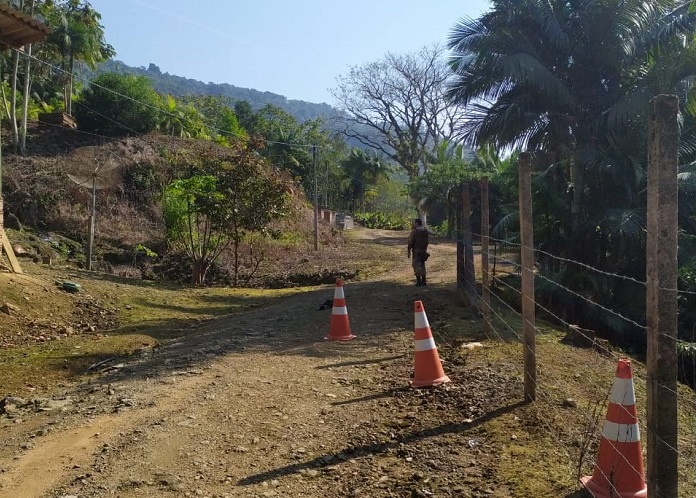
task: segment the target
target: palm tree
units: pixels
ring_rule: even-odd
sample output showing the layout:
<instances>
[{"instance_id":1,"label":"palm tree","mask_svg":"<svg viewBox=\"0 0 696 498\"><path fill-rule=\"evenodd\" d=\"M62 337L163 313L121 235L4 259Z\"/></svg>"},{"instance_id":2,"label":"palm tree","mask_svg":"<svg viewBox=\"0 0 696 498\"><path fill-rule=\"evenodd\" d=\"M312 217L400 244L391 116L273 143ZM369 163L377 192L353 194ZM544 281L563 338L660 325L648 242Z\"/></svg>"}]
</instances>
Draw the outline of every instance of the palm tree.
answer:
<instances>
[{"instance_id":1,"label":"palm tree","mask_svg":"<svg viewBox=\"0 0 696 498\"><path fill-rule=\"evenodd\" d=\"M61 64L63 72L62 77L64 84L64 105L66 114L72 114L73 74L76 61L82 61L94 70L98 63L106 60L116 54L112 46L105 42L104 35L104 28L100 23L101 15L93 9L88 1L74 0L69 0L63 4L59 4L48 12L52 19L53 30L46 40L55 46L62 60Z\"/></svg>"},{"instance_id":2,"label":"palm tree","mask_svg":"<svg viewBox=\"0 0 696 498\"><path fill-rule=\"evenodd\" d=\"M555 0L494 0L492 10L477 20L464 19L455 26L450 37L450 47L454 53L452 65L457 76L448 93L454 101L467 106L468 116L460 130L463 137L475 143L489 142L500 148L525 148L535 153L540 162L559 165L563 174L555 177L558 187L567 193L571 226L567 249L572 256L582 258L587 252L588 235L604 215L601 208L606 199L616 207L636 208L644 161L644 143L631 141L631 147L641 150L625 156L626 137L644 136L644 118L650 96L666 91L679 91L685 96L696 73L696 53L691 43L695 16L686 4L676 6L674 1L608 0L581 0L574 2Z\"/></svg>"},{"instance_id":3,"label":"palm tree","mask_svg":"<svg viewBox=\"0 0 696 498\"><path fill-rule=\"evenodd\" d=\"M347 178L347 183L349 187L349 195L351 202L351 208L354 213L357 209L356 202L361 202L363 210L365 210L365 195L368 185L375 184L379 178L388 174L389 170L386 163L377 156L366 152L357 148L353 148L348 156L341 164L344 173Z\"/></svg>"},{"instance_id":4,"label":"palm tree","mask_svg":"<svg viewBox=\"0 0 696 498\"><path fill-rule=\"evenodd\" d=\"M449 91L450 99L467 106L468 116L459 131L463 137L475 143L490 143L500 149L526 149L535 153L535 241L546 250L617 274L644 278L645 179L647 130L646 120L649 98L660 93L678 93L686 113L692 104L691 84L696 76L695 13L690 10L690 2L626 0L493 0L491 10L480 18L460 20L451 33L452 65L456 78ZM568 264L542 260L538 264L550 281L561 283L608 306L615 305L641 321L634 290L617 279L611 281ZM586 317L615 329L627 329L626 324L612 323L612 315L586 307L556 290L556 295L547 294L548 301L568 302L566 318ZM684 158L694 153L693 145L683 146ZM682 134L682 144L693 143L693 136Z\"/></svg>"}]
</instances>

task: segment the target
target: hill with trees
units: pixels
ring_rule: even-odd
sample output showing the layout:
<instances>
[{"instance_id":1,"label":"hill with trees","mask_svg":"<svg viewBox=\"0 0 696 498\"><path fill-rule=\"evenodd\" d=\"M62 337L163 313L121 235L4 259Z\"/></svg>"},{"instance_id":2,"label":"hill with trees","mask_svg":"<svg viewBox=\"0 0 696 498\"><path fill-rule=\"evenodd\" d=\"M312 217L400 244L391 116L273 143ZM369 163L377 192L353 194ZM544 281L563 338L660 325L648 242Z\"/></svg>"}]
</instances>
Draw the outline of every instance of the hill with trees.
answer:
<instances>
[{"instance_id":1,"label":"hill with trees","mask_svg":"<svg viewBox=\"0 0 696 498\"><path fill-rule=\"evenodd\" d=\"M151 80L155 91L161 94L170 94L176 97L183 97L189 95L206 96L222 96L235 101L248 101L253 110L258 110L269 104L284 110L301 122L319 118L327 120L337 116L338 110L326 103L312 103L300 100L289 99L284 96L270 92L236 86L226 83L206 83L202 81L162 72L156 64L150 63L148 67L132 67L118 60L110 59L99 64L93 71L84 66L81 72L86 79L91 80L94 76L104 73L113 73L127 75L144 76Z\"/></svg>"}]
</instances>

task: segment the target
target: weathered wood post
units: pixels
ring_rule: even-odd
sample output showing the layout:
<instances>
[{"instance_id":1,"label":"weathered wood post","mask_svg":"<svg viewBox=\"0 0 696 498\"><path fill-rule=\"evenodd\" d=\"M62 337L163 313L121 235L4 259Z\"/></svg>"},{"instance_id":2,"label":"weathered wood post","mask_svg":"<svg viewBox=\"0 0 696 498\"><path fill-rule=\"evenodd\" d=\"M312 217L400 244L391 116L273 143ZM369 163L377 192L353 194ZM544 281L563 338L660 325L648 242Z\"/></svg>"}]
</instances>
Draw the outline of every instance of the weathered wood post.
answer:
<instances>
[{"instance_id":1,"label":"weathered wood post","mask_svg":"<svg viewBox=\"0 0 696 498\"><path fill-rule=\"evenodd\" d=\"M483 329L487 337L491 337L492 328L491 321L490 296L489 248L490 221L489 210L489 178L484 176L481 180L481 255L482 277L482 298L483 304L482 308L483 318Z\"/></svg>"},{"instance_id":2,"label":"weathered wood post","mask_svg":"<svg viewBox=\"0 0 696 498\"><path fill-rule=\"evenodd\" d=\"M534 253L531 186L531 153L520 153L519 160L519 200L521 251L522 308L524 349L524 397L526 401L534 401L536 397L536 346L534 272Z\"/></svg>"},{"instance_id":3,"label":"weathered wood post","mask_svg":"<svg viewBox=\"0 0 696 498\"><path fill-rule=\"evenodd\" d=\"M462 184L461 194L462 208L460 213L461 217L461 224L458 231L457 254L457 287L459 294L464 300L467 306L473 309L478 309L472 239L471 220L470 184L466 182Z\"/></svg>"},{"instance_id":4,"label":"weathered wood post","mask_svg":"<svg viewBox=\"0 0 696 498\"><path fill-rule=\"evenodd\" d=\"M650 103L648 175L647 226L647 295L646 299L647 335L647 476L648 495L652 497L678 498L678 464L677 379L678 367L676 346L677 334L677 296L678 192L677 186L679 127L677 119L679 106L678 98L673 95L657 95Z\"/></svg>"},{"instance_id":5,"label":"weathered wood post","mask_svg":"<svg viewBox=\"0 0 696 498\"><path fill-rule=\"evenodd\" d=\"M465 268L465 277L464 288L467 304L471 309L478 310L476 282L476 275L474 263L473 244L471 217L471 194L470 183L464 182L462 189L462 198L463 202L462 219L464 248Z\"/></svg>"}]
</instances>

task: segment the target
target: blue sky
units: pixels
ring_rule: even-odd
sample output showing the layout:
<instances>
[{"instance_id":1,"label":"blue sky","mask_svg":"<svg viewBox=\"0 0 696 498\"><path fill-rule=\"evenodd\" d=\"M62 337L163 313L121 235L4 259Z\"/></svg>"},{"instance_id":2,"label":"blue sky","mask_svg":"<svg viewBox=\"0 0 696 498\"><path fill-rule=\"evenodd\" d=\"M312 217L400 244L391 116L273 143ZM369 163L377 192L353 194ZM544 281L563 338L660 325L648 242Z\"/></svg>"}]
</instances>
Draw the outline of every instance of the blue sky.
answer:
<instances>
[{"instance_id":1,"label":"blue sky","mask_svg":"<svg viewBox=\"0 0 696 498\"><path fill-rule=\"evenodd\" d=\"M476 17L489 8L489 0L353 0L349 2L333 0L184 0L89 0L93 7L101 13L107 41L117 50L116 58L132 66L146 66L153 62L164 72L207 82L223 83L281 94L291 99L334 103L328 90L336 86L336 78L354 66L378 60L388 52L401 53L411 52L436 42L444 43L452 26L463 17Z\"/></svg>"}]
</instances>

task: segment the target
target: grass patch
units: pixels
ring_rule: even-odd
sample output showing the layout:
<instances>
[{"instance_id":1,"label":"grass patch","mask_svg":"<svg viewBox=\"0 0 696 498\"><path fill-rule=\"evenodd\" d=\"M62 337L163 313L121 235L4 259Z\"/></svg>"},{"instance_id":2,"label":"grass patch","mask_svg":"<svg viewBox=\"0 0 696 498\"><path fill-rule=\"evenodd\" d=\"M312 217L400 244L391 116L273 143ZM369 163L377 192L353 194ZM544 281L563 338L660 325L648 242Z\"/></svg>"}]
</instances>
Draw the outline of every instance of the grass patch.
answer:
<instances>
[{"instance_id":1,"label":"grass patch","mask_svg":"<svg viewBox=\"0 0 696 498\"><path fill-rule=\"evenodd\" d=\"M272 290L216 288L186 289L164 289L153 286L147 288L143 287L129 288L127 292L120 292L113 298L112 304L121 310L121 328L110 333L134 333L145 334L160 340L172 339L185 335L187 329L213 318L246 311L262 306L271 304L277 300L299 292L297 289L276 289Z\"/></svg>"},{"instance_id":2,"label":"grass patch","mask_svg":"<svg viewBox=\"0 0 696 498\"><path fill-rule=\"evenodd\" d=\"M578 477L592 474L602 425L606 417L608 394L613 383L619 354L614 357L603 356L592 350L570 346L561 342L564 333L547 324L541 323L544 334L537 334L537 401L516 411L487 421L485 427L488 447L497 448L493 472L495 481L510 490L511 495L520 498L580 497L585 495L576 492ZM694 410L696 396L687 386L679 385L679 462L680 496L696 496L696 414ZM519 380L523 379L523 345L518 341L487 341L484 347L465 354L468 365L481 364L496 368L504 363L508 374ZM646 454L646 366L633 359L634 382L644 458Z\"/></svg>"},{"instance_id":3,"label":"grass patch","mask_svg":"<svg viewBox=\"0 0 696 498\"><path fill-rule=\"evenodd\" d=\"M2 378L2 390L0 396L11 395L25 396L29 393L47 391L74 381L89 374L88 370L90 366L102 360L112 357L126 357L144 348L153 346L156 342L153 338L145 335L128 334L124 335L94 338L76 337L44 344L0 351L0 378Z\"/></svg>"},{"instance_id":4,"label":"grass patch","mask_svg":"<svg viewBox=\"0 0 696 498\"><path fill-rule=\"evenodd\" d=\"M29 325L40 318L48 323L57 331L84 318L74 313L80 311L79 303L85 300L96 303L106 310L117 310L119 326L110 330L95 330L41 343L0 350L0 396L11 395L25 396L34 391L38 395L65 384L77 381L89 375L88 367L102 360L113 357L126 357L142 349L195 332L198 325L214 318L242 312L270 304L305 289L277 289L187 288L165 283L122 278L116 276L69 269L51 268L29 264L25 268L31 274L6 278L3 287L3 300L20 305L20 311L3 322L0 332L7 334L28 334ZM80 282L83 290L75 295L55 290L52 279ZM30 301L25 300L25 296L32 296Z\"/></svg>"}]
</instances>

